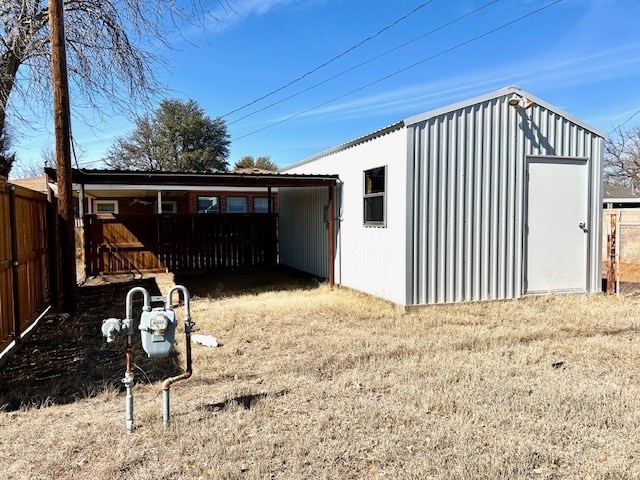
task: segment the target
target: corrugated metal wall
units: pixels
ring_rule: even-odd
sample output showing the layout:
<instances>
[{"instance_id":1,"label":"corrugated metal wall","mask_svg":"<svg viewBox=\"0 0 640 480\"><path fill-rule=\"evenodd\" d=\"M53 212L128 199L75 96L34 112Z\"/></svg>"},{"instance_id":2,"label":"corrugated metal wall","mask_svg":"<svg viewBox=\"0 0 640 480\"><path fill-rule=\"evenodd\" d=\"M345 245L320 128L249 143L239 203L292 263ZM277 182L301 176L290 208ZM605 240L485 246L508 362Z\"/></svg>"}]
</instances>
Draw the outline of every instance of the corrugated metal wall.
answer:
<instances>
[{"instance_id":1,"label":"corrugated metal wall","mask_svg":"<svg viewBox=\"0 0 640 480\"><path fill-rule=\"evenodd\" d=\"M598 291L600 287L600 255L599 250L601 190L600 179L602 139L595 134L540 105L534 104L528 108L508 106L508 96L504 95L409 125L409 167L413 188L412 221L407 231L413 240L407 300L408 305L464 301L513 298L523 295L524 225L526 217L525 178L527 157L541 155L588 158L590 190L590 234L587 284L589 291Z\"/></svg>"},{"instance_id":2,"label":"corrugated metal wall","mask_svg":"<svg viewBox=\"0 0 640 480\"><path fill-rule=\"evenodd\" d=\"M323 215L323 207L328 204L328 188L280 188L279 193L279 204L287 206L279 211L279 225L280 263L324 278L328 278L328 231Z\"/></svg>"}]
</instances>

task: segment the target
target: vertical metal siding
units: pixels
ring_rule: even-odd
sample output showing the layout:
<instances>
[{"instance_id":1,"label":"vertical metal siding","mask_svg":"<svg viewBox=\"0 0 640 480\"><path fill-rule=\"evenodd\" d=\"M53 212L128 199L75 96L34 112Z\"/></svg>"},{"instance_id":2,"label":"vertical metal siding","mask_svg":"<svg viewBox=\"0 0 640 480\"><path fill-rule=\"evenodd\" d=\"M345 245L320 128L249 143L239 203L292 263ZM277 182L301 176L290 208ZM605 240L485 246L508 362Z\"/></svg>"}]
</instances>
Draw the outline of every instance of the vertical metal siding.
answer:
<instances>
[{"instance_id":1,"label":"vertical metal siding","mask_svg":"<svg viewBox=\"0 0 640 480\"><path fill-rule=\"evenodd\" d=\"M279 222L280 263L324 278L328 277L328 232L323 216L323 207L328 204L328 188L280 188L279 193L279 203L280 207Z\"/></svg>"},{"instance_id":2,"label":"vertical metal siding","mask_svg":"<svg viewBox=\"0 0 640 480\"><path fill-rule=\"evenodd\" d=\"M420 121L409 128L413 147L409 164L413 178L413 189L412 244L410 303L417 304L514 298L524 293L524 276L525 178L527 157L535 156L587 157L589 166L590 218L588 277L588 291L598 291L600 270L599 234L601 228L598 215L601 196L600 176L602 152L602 138L539 104L535 104L526 109L509 107L506 95Z\"/></svg>"}]
</instances>

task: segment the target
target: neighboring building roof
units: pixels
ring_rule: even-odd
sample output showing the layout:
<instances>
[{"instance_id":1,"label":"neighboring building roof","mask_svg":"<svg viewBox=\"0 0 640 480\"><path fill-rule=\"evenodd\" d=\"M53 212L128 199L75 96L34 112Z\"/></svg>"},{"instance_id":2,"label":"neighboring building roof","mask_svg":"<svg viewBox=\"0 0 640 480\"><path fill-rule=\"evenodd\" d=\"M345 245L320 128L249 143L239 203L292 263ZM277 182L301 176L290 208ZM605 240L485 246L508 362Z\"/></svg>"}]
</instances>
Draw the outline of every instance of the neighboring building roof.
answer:
<instances>
[{"instance_id":1,"label":"neighboring building roof","mask_svg":"<svg viewBox=\"0 0 640 480\"><path fill-rule=\"evenodd\" d=\"M42 175L42 176L20 179L13 179L9 180L9 183L42 193L47 193L47 185L46 176Z\"/></svg>"},{"instance_id":2,"label":"neighboring building roof","mask_svg":"<svg viewBox=\"0 0 640 480\"><path fill-rule=\"evenodd\" d=\"M462 109L496 98L508 95L516 95L533 104L539 105L560 115L570 121L604 138L606 135L574 117L568 113L538 98L517 86L510 86L495 91L456 103L448 105L417 115L408 118L345 143L306 158L281 170L282 172L313 161L331 154L339 152L381 136L401 128L425 121L431 118Z\"/></svg>"},{"instance_id":3,"label":"neighboring building roof","mask_svg":"<svg viewBox=\"0 0 640 480\"><path fill-rule=\"evenodd\" d=\"M640 203L640 190L636 188L619 185L614 185L605 183L603 187L603 199L605 203Z\"/></svg>"},{"instance_id":4,"label":"neighboring building roof","mask_svg":"<svg viewBox=\"0 0 640 480\"><path fill-rule=\"evenodd\" d=\"M277 172L270 170L262 169L253 167L249 167L247 168L238 168L234 169L232 173L249 174L268 174L277 173Z\"/></svg>"}]
</instances>

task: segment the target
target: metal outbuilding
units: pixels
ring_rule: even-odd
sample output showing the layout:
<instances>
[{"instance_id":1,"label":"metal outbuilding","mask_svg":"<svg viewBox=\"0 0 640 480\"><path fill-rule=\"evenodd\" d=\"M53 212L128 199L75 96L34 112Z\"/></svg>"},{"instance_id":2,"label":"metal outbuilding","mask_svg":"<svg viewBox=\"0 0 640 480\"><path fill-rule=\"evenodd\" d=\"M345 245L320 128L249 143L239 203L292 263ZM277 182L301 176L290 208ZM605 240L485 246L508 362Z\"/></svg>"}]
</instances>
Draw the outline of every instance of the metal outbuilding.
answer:
<instances>
[{"instance_id":1,"label":"metal outbuilding","mask_svg":"<svg viewBox=\"0 0 640 480\"><path fill-rule=\"evenodd\" d=\"M516 298L529 294L601 291L601 253L600 248L602 196L601 177L604 135L569 114L517 87L509 87L475 98L418 115L291 165L283 171L298 174L337 174L340 180L333 213L329 213L328 191L312 188L280 189L280 263L321 276L328 276L327 220L332 215L335 219L335 283L387 299L404 306L438 303Z\"/></svg>"}]
</instances>

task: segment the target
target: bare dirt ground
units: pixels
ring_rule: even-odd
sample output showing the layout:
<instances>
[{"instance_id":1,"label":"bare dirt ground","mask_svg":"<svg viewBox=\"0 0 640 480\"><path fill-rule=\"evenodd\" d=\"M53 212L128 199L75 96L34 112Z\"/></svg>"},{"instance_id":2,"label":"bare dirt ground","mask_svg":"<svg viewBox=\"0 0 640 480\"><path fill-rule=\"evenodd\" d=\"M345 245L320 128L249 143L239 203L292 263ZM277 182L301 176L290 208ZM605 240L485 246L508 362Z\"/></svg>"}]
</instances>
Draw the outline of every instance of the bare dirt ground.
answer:
<instances>
[{"instance_id":1,"label":"bare dirt ground","mask_svg":"<svg viewBox=\"0 0 640 480\"><path fill-rule=\"evenodd\" d=\"M41 324L46 331L36 335L1 377L0 448L5 479L385 479L640 479L640 300L636 297L574 296L540 297L511 301L435 306L404 316L390 304L364 295L277 272L238 272L234 275L178 276L173 281L186 285L193 293L192 312L199 333L214 335L224 344L216 349L194 344L194 376L172 387L171 427L163 430L160 379L183 368L184 341L179 337L175 355L160 364L145 359L139 346L136 350L135 429L131 436L124 433L124 396L118 383L123 374L122 342L105 345L97 330L104 315L123 316L124 293L136 282L87 286L81 292L85 313L78 318Z\"/></svg>"}]
</instances>

